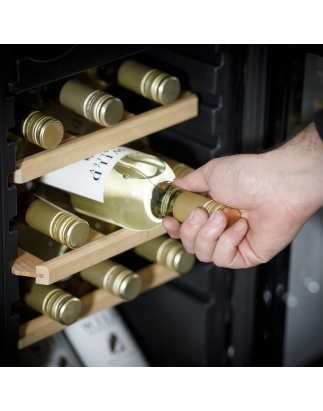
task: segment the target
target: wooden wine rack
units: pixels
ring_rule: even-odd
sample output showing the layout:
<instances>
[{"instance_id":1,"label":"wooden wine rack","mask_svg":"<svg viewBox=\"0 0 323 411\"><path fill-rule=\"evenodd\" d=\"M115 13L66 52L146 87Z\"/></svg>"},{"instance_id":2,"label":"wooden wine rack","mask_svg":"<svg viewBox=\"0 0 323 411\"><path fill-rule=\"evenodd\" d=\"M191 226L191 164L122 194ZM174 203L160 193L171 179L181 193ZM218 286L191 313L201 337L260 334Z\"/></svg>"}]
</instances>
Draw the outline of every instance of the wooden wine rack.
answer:
<instances>
[{"instance_id":1,"label":"wooden wine rack","mask_svg":"<svg viewBox=\"0 0 323 411\"><path fill-rule=\"evenodd\" d=\"M43 315L20 326L19 331L20 338L18 344L18 348L21 349L30 345L62 330L67 327ZM104 309L117 305L123 302L123 300L108 293L101 289L98 289L80 298L82 305L82 313L78 321ZM178 273L170 270L158 264L153 264L137 272L143 282L142 293L178 277Z\"/></svg>"},{"instance_id":2,"label":"wooden wine rack","mask_svg":"<svg viewBox=\"0 0 323 411\"><path fill-rule=\"evenodd\" d=\"M125 114L122 121L114 126L100 130L78 138L69 138L57 147L40 152L16 162L16 170L13 174L9 176L9 182L17 184L21 184L77 162L104 151L130 142L145 136L149 135L195 117L198 115L198 99L196 95L183 90L180 96L175 102L165 106L161 106L139 115Z\"/></svg>"},{"instance_id":3,"label":"wooden wine rack","mask_svg":"<svg viewBox=\"0 0 323 411\"><path fill-rule=\"evenodd\" d=\"M21 184L77 162L101 152L130 142L198 116L198 99L196 95L186 91L182 91L177 101L168 105L159 107L138 115L125 112L123 118L117 125L97 131L79 138L66 134L62 142L58 147L38 153L17 162L15 172L9 176L9 181L16 184ZM11 269L12 273L19 276L35 277L37 284L49 285L91 266L135 247L165 233L165 229L161 226L147 231L134 231L126 229L121 229L106 236L92 229L89 239L84 246L45 262L21 249L18 250L18 258L12 262ZM41 316L20 326L20 339L17 347L23 348L55 333L61 330L65 327L45 316ZM80 319L84 318L103 309L119 304L122 300L101 290L97 290L81 298L83 309ZM177 273L157 264L154 264L138 272L143 281L143 292L177 277Z\"/></svg>"}]
</instances>

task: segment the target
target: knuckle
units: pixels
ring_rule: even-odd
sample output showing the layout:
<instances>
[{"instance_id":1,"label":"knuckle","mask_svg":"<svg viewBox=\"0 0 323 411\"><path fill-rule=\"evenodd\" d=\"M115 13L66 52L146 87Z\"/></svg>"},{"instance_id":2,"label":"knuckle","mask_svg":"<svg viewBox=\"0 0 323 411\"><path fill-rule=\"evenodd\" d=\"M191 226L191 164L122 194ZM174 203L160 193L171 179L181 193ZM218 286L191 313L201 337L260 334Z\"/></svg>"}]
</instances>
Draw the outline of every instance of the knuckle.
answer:
<instances>
[{"instance_id":1,"label":"knuckle","mask_svg":"<svg viewBox=\"0 0 323 411\"><path fill-rule=\"evenodd\" d=\"M221 240L222 242L224 247L231 247L233 244L231 237L224 233L223 235L222 233Z\"/></svg>"},{"instance_id":2,"label":"knuckle","mask_svg":"<svg viewBox=\"0 0 323 411\"><path fill-rule=\"evenodd\" d=\"M214 240L214 233L210 230L211 231L205 230L204 230L199 233L199 238L200 236L201 241L205 242L209 242L213 240Z\"/></svg>"},{"instance_id":3,"label":"knuckle","mask_svg":"<svg viewBox=\"0 0 323 411\"><path fill-rule=\"evenodd\" d=\"M212 260L213 262L216 266L221 268L222 267L224 268L228 266L217 256L215 255L214 254Z\"/></svg>"},{"instance_id":4,"label":"knuckle","mask_svg":"<svg viewBox=\"0 0 323 411\"><path fill-rule=\"evenodd\" d=\"M182 227L180 231L181 237L184 241L187 240L191 240L193 238L194 234L192 230L188 227L184 226L185 227Z\"/></svg>"},{"instance_id":5,"label":"knuckle","mask_svg":"<svg viewBox=\"0 0 323 411\"><path fill-rule=\"evenodd\" d=\"M197 259L201 262L207 263L212 261L212 259L197 252L198 253L195 253Z\"/></svg>"}]
</instances>

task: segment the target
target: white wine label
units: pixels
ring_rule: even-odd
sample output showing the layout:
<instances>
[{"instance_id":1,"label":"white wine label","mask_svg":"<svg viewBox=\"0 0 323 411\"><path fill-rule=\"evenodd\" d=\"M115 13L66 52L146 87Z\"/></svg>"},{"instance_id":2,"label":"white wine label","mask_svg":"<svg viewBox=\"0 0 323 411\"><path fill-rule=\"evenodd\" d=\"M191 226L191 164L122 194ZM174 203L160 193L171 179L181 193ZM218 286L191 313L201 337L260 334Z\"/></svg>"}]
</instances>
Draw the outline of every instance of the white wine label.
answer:
<instances>
[{"instance_id":1,"label":"white wine label","mask_svg":"<svg viewBox=\"0 0 323 411\"><path fill-rule=\"evenodd\" d=\"M96 367L143 367L150 366L140 349L131 333L118 312L115 308L110 308L102 311L75 323L67 327L64 332L68 340L82 362L85 366Z\"/></svg>"},{"instance_id":2,"label":"white wine label","mask_svg":"<svg viewBox=\"0 0 323 411\"><path fill-rule=\"evenodd\" d=\"M60 332L49 337L26 348L19 351L20 362L20 366L25 367L78 367L82 366L81 362L77 358L72 349L65 336Z\"/></svg>"},{"instance_id":3,"label":"white wine label","mask_svg":"<svg viewBox=\"0 0 323 411\"><path fill-rule=\"evenodd\" d=\"M41 177L41 181L46 184L102 203L104 202L104 188L107 177L115 165L120 159L129 154L138 151L125 147L117 147L103 152L91 157L45 175Z\"/></svg>"}]
</instances>

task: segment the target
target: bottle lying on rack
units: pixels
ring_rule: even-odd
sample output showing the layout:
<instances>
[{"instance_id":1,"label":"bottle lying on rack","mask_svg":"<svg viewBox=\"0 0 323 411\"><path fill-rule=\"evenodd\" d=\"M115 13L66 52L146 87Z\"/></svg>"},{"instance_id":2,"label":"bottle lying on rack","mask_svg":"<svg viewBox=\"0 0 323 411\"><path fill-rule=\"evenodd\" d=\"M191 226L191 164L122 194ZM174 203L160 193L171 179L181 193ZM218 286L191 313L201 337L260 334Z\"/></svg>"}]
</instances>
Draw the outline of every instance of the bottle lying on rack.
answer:
<instances>
[{"instance_id":1,"label":"bottle lying on rack","mask_svg":"<svg viewBox=\"0 0 323 411\"><path fill-rule=\"evenodd\" d=\"M27 106L16 101L15 104L15 126L9 130L13 134L22 137L31 143L46 149L55 148L61 141L64 134L64 128L61 122L53 117L49 116L38 111L33 110Z\"/></svg>"},{"instance_id":2,"label":"bottle lying on rack","mask_svg":"<svg viewBox=\"0 0 323 411\"><path fill-rule=\"evenodd\" d=\"M154 156L138 152L125 147L117 147L48 174L41 178L41 183L66 191L65 199L67 206L71 206L78 212L124 227L135 230L147 230L159 226L164 217L172 216L182 223L194 209L200 207L205 209L210 214L217 210L223 210L228 216L228 228L235 223L240 217L239 211L228 207L208 198L195 193L185 192L171 183L175 176L168 164ZM52 197L58 192L47 187L42 190L44 197L50 201Z\"/></svg>"},{"instance_id":3,"label":"bottle lying on rack","mask_svg":"<svg viewBox=\"0 0 323 411\"><path fill-rule=\"evenodd\" d=\"M190 271L193 267L196 261L195 255L188 253L180 241L172 239L165 235L149 241L134 248L136 254L152 262L156 262L164 266L181 274L184 274Z\"/></svg>"},{"instance_id":4,"label":"bottle lying on rack","mask_svg":"<svg viewBox=\"0 0 323 411\"><path fill-rule=\"evenodd\" d=\"M195 169L183 163L179 162L159 153L155 153L152 149L148 148L144 150L142 150L149 154L153 155L159 158L165 162L170 166L174 173L176 177L183 177L190 173L191 172Z\"/></svg>"},{"instance_id":5,"label":"bottle lying on rack","mask_svg":"<svg viewBox=\"0 0 323 411\"><path fill-rule=\"evenodd\" d=\"M111 260L107 260L81 271L80 275L84 281L104 290L111 294L128 301L132 300L138 296L142 287L142 282L140 276L129 269ZM18 244L22 249L44 261L48 261L71 250L66 246L61 244L55 243L43 234L19 223L12 226L18 233ZM70 284L74 287L74 283L79 288L85 288L83 284L77 285L77 280ZM79 296L78 292L70 290L71 293ZM65 280L68 281L69 277Z\"/></svg>"},{"instance_id":6,"label":"bottle lying on rack","mask_svg":"<svg viewBox=\"0 0 323 411\"><path fill-rule=\"evenodd\" d=\"M24 296L24 302L35 310L64 325L69 325L74 323L80 317L82 309L81 301L77 298L57 287L50 285L42 285L36 284L34 279L27 279L28 292Z\"/></svg>"},{"instance_id":7,"label":"bottle lying on rack","mask_svg":"<svg viewBox=\"0 0 323 411\"><path fill-rule=\"evenodd\" d=\"M58 100L62 106L104 127L115 125L119 122L123 114L123 104L121 100L101 90L97 90L74 79L68 79L50 84L41 88L41 97L44 103L54 102Z\"/></svg>"},{"instance_id":8,"label":"bottle lying on rack","mask_svg":"<svg viewBox=\"0 0 323 411\"><path fill-rule=\"evenodd\" d=\"M72 249L81 247L87 241L90 231L89 225L86 221L67 211L41 198L37 195L29 191L23 191L22 187L18 185L18 195L17 202L18 214L13 220L25 224L38 231L50 237L56 241Z\"/></svg>"},{"instance_id":9,"label":"bottle lying on rack","mask_svg":"<svg viewBox=\"0 0 323 411\"><path fill-rule=\"evenodd\" d=\"M131 270L111 260L107 260L81 271L80 274L82 279L100 288L102 288L109 293L128 301L135 299L139 294L142 288L142 280L138 275Z\"/></svg>"},{"instance_id":10,"label":"bottle lying on rack","mask_svg":"<svg viewBox=\"0 0 323 411\"><path fill-rule=\"evenodd\" d=\"M129 90L149 99L165 105L171 103L177 99L179 95L181 87L180 82L177 78L159 70L150 67L131 59L122 59L110 64L91 69L85 73L95 87L104 89L115 83Z\"/></svg>"}]
</instances>

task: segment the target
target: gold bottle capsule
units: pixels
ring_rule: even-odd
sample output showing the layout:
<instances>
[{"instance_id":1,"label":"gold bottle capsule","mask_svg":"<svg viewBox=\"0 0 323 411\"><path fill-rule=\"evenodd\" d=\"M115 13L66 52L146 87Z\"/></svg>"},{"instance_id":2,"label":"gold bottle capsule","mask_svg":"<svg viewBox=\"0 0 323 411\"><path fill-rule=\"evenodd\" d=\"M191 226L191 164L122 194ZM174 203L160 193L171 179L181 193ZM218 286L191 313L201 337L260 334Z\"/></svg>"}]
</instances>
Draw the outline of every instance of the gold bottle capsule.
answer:
<instances>
[{"instance_id":1,"label":"gold bottle capsule","mask_svg":"<svg viewBox=\"0 0 323 411\"><path fill-rule=\"evenodd\" d=\"M121 86L130 90L149 99L164 105L171 103L177 99L179 95L181 87L180 82L177 78L161 71L147 66L130 59L122 63L117 74L117 83Z\"/></svg>"},{"instance_id":2,"label":"gold bottle capsule","mask_svg":"<svg viewBox=\"0 0 323 411\"><path fill-rule=\"evenodd\" d=\"M142 257L143 257L152 262L156 262L166 267L171 270L177 271L178 273L183 274L191 270L195 263L196 259L194 255L187 252L181 242L170 238L167 236L161 236L138 246L134 248L135 253Z\"/></svg>"},{"instance_id":3,"label":"gold bottle capsule","mask_svg":"<svg viewBox=\"0 0 323 411\"><path fill-rule=\"evenodd\" d=\"M87 241L90 231L89 224L84 220L71 213L60 208L49 202L38 197L31 193L25 193L22 199L18 196L18 202L22 201L23 202L27 196L32 197L23 217L21 214L16 220L21 222L25 222L28 226L49 236L58 242L67 246L68 247L73 249L81 247Z\"/></svg>"},{"instance_id":4,"label":"gold bottle capsule","mask_svg":"<svg viewBox=\"0 0 323 411\"><path fill-rule=\"evenodd\" d=\"M123 104L120 99L104 92L100 90L96 90L91 87L74 80L69 80L62 88L59 95L59 100L61 105L90 120L104 127L114 125L119 122L123 114Z\"/></svg>"},{"instance_id":5,"label":"gold bottle capsule","mask_svg":"<svg viewBox=\"0 0 323 411\"><path fill-rule=\"evenodd\" d=\"M61 141L63 137L64 133L64 128L61 122L53 117L44 114L38 111L32 111L21 123L21 132L25 139L34 144L47 149L53 148L57 146Z\"/></svg>"},{"instance_id":6,"label":"gold bottle capsule","mask_svg":"<svg viewBox=\"0 0 323 411\"><path fill-rule=\"evenodd\" d=\"M142 281L139 276L129 269L111 260L107 260L81 271L80 274L83 279L92 284L100 288L102 288L109 293L128 301L132 300L138 296L142 287Z\"/></svg>"},{"instance_id":7,"label":"gold bottle capsule","mask_svg":"<svg viewBox=\"0 0 323 411\"><path fill-rule=\"evenodd\" d=\"M82 305L79 299L64 291L54 286L41 285L37 284L33 280L29 291L24 298L25 303L37 311L64 325L70 325L77 321L81 314L82 309Z\"/></svg>"}]
</instances>

